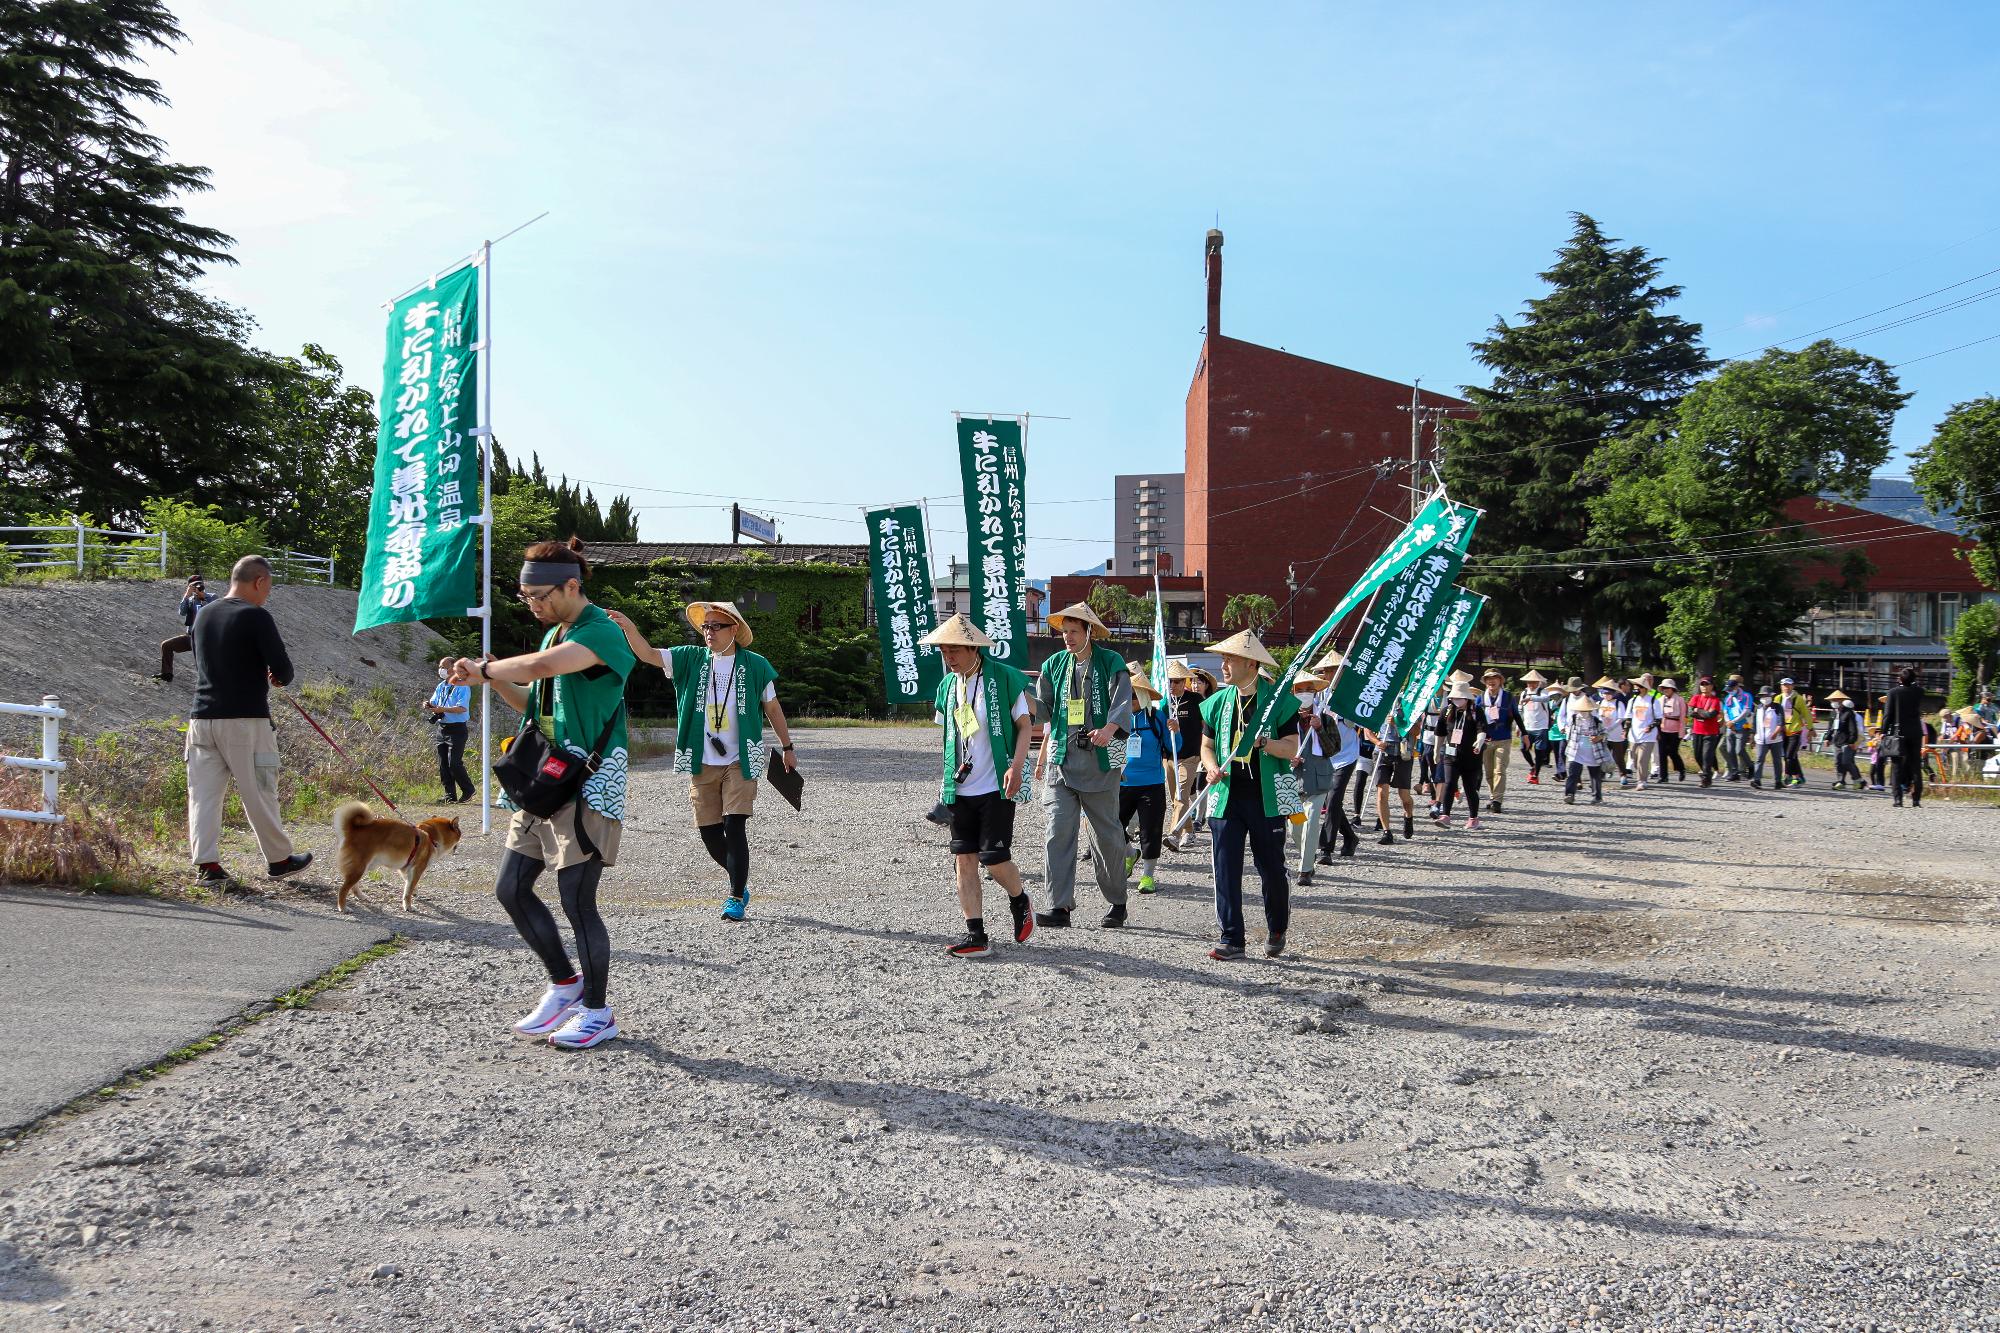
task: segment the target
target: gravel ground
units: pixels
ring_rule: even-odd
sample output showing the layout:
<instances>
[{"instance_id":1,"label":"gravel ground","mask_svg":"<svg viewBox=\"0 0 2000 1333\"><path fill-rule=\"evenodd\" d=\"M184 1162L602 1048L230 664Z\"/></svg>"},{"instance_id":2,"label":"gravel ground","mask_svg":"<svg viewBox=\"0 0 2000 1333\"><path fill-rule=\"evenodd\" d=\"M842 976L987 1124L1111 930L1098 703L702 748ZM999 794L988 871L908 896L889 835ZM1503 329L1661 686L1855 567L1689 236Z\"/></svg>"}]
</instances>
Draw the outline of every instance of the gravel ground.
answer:
<instances>
[{"instance_id":1,"label":"gravel ground","mask_svg":"<svg viewBox=\"0 0 2000 1333\"><path fill-rule=\"evenodd\" d=\"M1996 1224L2000 811L1939 803L1893 813L1882 798L1674 787L1572 809L1520 780L1484 834L1434 832L1363 852L1300 893L1293 958L1213 964L1205 856L1172 857L1128 930L1049 931L976 964L942 954L957 923L940 833L919 819L934 797L935 738L919 730L804 731L809 813L760 800L751 923L717 920L722 881L688 828L684 782L656 763L637 772L623 863L607 876L621 1042L574 1056L505 1035L541 982L489 897L494 848L472 838L404 917L384 881L368 902L414 941L308 1009L279 1014L141 1090L23 1137L0 1155L0 1324L75 1329L1237 1328L2000 1328L2000 1224ZM1021 822L1031 893L1040 887L1040 817Z\"/></svg>"}]
</instances>

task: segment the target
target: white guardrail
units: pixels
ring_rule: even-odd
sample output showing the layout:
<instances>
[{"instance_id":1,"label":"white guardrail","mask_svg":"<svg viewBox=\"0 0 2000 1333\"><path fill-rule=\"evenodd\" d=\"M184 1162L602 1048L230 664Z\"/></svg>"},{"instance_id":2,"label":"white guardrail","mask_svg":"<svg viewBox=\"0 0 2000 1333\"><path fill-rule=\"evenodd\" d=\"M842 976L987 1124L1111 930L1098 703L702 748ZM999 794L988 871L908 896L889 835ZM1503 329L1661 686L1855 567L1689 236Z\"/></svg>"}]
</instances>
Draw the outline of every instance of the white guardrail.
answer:
<instances>
[{"instance_id":1,"label":"white guardrail","mask_svg":"<svg viewBox=\"0 0 2000 1333\"><path fill-rule=\"evenodd\" d=\"M58 696L45 696L40 706L0 702L0 715L39 717L42 721L42 754L39 759L0 754L0 767L38 771L42 774L42 809L38 811L0 809L0 817L49 824L63 823L64 818L57 810L59 775L66 770L66 763L59 758L59 726L66 713L59 705Z\"/></svg>"},{"instance_id":2,"label":"white guardrail","mask_svg":"<svg viewBox=\"0 0 2000 1333\"><path fill-rule=\"evenodd\" d=\"M1940 776L1945 780L1929 785L1939 789L1980 790L2000 790L2000 747L1993 744L1964 744L1946 743L1925 746L1925 754L1937 757Z\"/></svg>"},{"instance_id":3,"label":"white guardrail","mask_svg":"<svg viewBox=\"0 0 2000 1333\"><path fill-rule=\"evenodd\" d=\"M94 560L115 573L138 574L156 571L163 577L168 569L168 540L167 533L87 527L75 522L56 526L0 526L0 546L17 570L70 569L81 576ZM271 563L275 583L332 586L335 572L334 558L283 548L264 548L257 551Z\"/></svg>"}]
</instances>

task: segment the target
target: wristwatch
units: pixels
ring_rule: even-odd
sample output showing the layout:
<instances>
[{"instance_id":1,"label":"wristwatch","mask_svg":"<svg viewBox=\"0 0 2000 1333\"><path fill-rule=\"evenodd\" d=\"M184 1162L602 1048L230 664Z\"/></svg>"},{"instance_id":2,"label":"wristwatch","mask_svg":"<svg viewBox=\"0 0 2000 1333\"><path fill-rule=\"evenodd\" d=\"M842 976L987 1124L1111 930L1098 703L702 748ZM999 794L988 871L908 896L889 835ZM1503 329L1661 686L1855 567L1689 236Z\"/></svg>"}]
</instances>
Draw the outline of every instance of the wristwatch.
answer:
<instances>
[{"instance_id":1,"label":"wristwatch","mask_svg":"<svg viewBox=\"0 0 2000 1333\"><path fill-rule=\"evenodd\" d=\"M781 746L781 750L785 752L790 752L794 751L794 746L790 743L786 743Z\"/></svg>"},{"instance_id":2,"label":"wristwatch","mask_svg":"<svg viewBox=\"0 0 2000 1333\"><path fill-rule=\"evenodd\" d=\"M484 658L478 663L480 676L483 680L490 681L491 679L488 668L488 663Z\"/></svg>"}]
</instances>

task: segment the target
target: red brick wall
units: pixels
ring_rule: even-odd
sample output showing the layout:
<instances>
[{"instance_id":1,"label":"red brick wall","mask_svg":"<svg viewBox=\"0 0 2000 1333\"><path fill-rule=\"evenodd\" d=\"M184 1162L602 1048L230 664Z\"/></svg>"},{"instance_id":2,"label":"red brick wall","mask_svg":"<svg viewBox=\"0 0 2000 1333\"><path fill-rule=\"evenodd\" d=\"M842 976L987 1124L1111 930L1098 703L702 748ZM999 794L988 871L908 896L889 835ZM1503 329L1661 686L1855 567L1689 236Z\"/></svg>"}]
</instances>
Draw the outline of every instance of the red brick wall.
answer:
<instances>
[{"instance_id":1,"label":"red brick wall","mask_svg":"<svg viewBox=\"0 0 2000 1333\"><path fill-rule=\"evenodd\" d=\"M1909 523L1844 504L1802 498L1788 503L1786 513L1788 522L1809 524L1812 533L1829 542L1852 542L1841 550L1863 551L1876 567L1867 584L1870 592L1983 592L1969 565L1955 553L1970 546L1955 536L1924 525ZM1838 564L1812 564L1801 569L1807 584L1820 579L1839 580Z\"/></svg>"},{"instance_id":2,"label":"red brick wall","mask_svg":"<svg viewBox=\"0 0 2000 1333\"><path fill-rule=\"evenodd\" d=\"M1401 525L1395 515L1407 515L1406 467L1377 483L1373 470L1331 481L1384 459L1408 459L1410 386L1227 337L1209 339L1188 396L1186 530L1188 564L1206 574L1206 620L1216 630L1230 595L1262 592L1283 607L1290 595L1285 585L1288 563L1295 562L1314 590L1278 618L1269 635L1275 641L1306 637ZM1424 404L1464 406L1459 400L1425 392Z\"/></svg>"}]
</instances>

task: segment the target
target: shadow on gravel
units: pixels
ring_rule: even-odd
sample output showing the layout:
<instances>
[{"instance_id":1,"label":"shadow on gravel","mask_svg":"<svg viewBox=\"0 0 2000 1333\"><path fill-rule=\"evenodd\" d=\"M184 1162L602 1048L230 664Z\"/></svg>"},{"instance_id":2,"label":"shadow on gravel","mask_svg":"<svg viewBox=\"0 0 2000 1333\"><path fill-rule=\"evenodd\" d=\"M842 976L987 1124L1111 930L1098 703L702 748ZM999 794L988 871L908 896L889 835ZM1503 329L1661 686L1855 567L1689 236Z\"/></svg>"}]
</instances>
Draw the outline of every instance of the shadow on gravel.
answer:
<instances>
[{"instance_id":1,"label":"shadow on gravel","mask_svg":"<svg viewBox=\"0 0 2000 1333\"><path fill-rule=\"evenodd\" d=\"M42 1302L62 1295L66 1288L60 1278L43 1266L38 1259L11 1242L0 1241L0 1304Z\"/></svg>"},{"instance_id":2,"label":"shadow on gravel","mask_svg":"<svg viewBox=\"0 0 2000 1333\"><path fill-rule=\"evenodd\" d=\"M1464 962L1413 962L1382 965L1399 973L1394 984L1398 993L1456 1003L1541 1009L1557 1003L1572 1008L1634 1012L1640 1029L1678 1033L1692 1037L1810 1048L1972 1069L2000 1069L2000 1051L1960 1047L1832 1028L1809 1016L1783 1012L1761 1013L1683 997L1694 996L1759 1003L1796 1003L1855 1008L1895 1003L1874 996L1843 992L1678 983L1671 987L1614 973L1579 972ZM1433 977L1486 985L1536 988L1529 994L1460 989L1438 983Z\"/></svg>"},{"instance_id":3,"label":"shadow on gravel","mask_svg":"<svg viewBox=\"0 0 2000 1333\"><path fill-rule=\"evenodd\" d=\"M798 1077L731 1058L684 1056L643 1039L623 1041L620 1048L691 1077L800 1094L845 1107L870 1110L902 1128L957 1138L976 1136L999 1147L1067 1166L1140 1176L1169 1187L1264 1188L1279 1192L1291 1203L1334 1215L1361 1215L1400 1220L1435 1218L1456 1221L1481 1212L1500 1212L1542 1222L1598 1224L1639 1235L1705 1238L1776 1239L1768 1232L1723 1227L1622 1210L1540 1205L1513 1198L1389 1182L1352 1180L1287 1165L1237 1150L1214 1140L1154 1122L1100 1121L921 1085Z\"/></svg>"}]
</instances>

